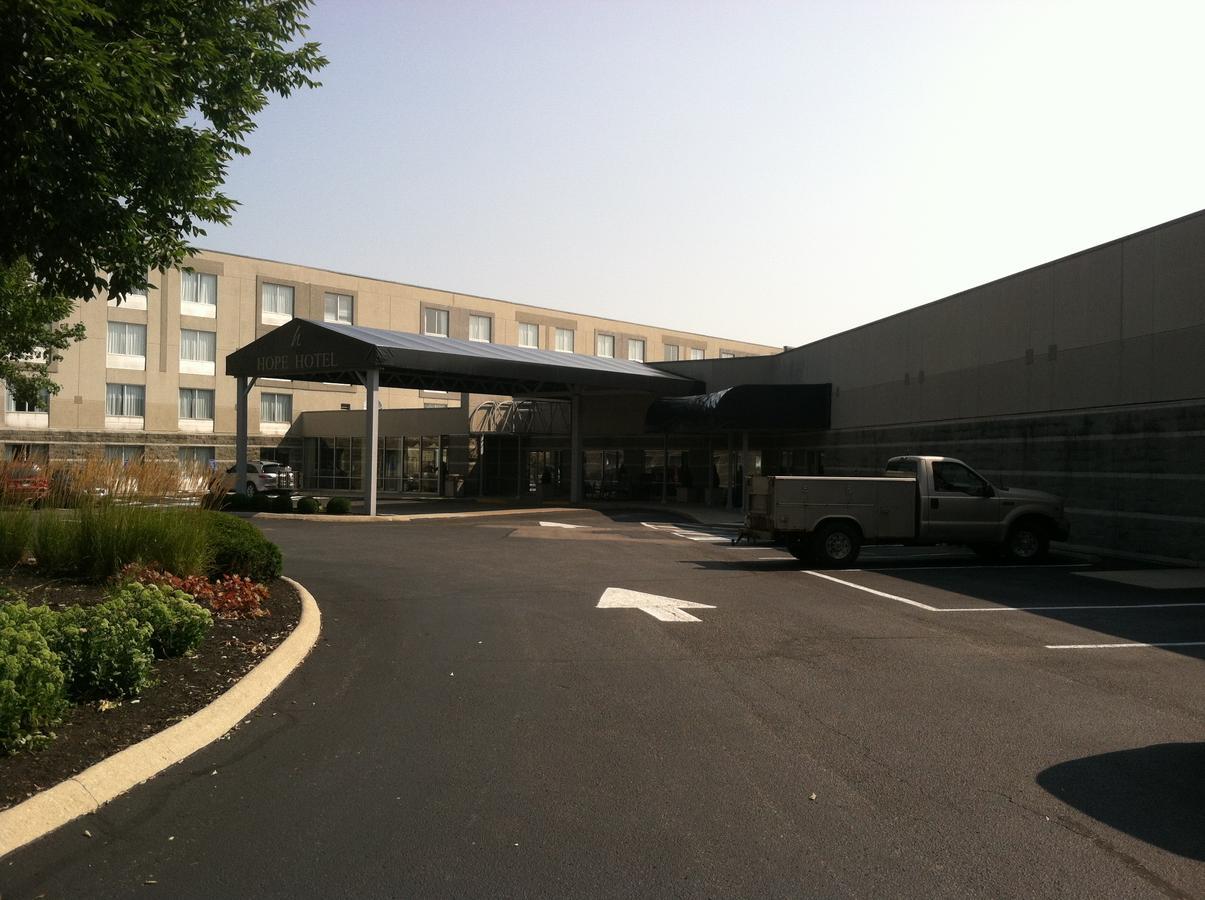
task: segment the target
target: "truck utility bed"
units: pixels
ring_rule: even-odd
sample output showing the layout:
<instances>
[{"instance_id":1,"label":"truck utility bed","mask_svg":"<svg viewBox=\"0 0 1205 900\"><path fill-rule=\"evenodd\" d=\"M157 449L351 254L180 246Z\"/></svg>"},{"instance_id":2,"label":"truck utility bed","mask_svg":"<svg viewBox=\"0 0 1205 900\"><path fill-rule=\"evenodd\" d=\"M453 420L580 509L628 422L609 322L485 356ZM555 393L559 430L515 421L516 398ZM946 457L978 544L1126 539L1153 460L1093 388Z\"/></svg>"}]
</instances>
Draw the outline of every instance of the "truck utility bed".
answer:
<instances>
[{"instance_id":1,"label":"truck utility bed","mask_svg":"<svg viewBox=\"0 0 1205 900\"><path fill-rule=\"evenodd\" d=\"M754 532L812 532L819 521L836 513L856 519L867 542L913 539L917 532L917 480L912 477L751 476L748 480L747 527Z\"/></svg>"}]
</instances>

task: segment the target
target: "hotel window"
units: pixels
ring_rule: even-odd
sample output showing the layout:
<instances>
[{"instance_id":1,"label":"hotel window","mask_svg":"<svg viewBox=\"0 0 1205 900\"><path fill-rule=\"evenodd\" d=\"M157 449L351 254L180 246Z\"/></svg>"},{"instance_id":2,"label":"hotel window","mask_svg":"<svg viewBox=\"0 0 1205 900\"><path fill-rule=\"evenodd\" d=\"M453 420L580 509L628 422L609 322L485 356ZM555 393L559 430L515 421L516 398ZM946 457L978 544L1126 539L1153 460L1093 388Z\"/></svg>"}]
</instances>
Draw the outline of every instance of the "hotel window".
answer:
<instances>
[{"instance_id":1,"label":"hotel window","mask_svg":"<svg viewBox=\"0 0 1205 900\"><path fill-rule=\"evenodd\" d=\"M559 352L574 352L574 329L555 328L555 350Z\"/></svg>"},{"instance_id":2,"label":"hotel window","mask_svg":"<svg viewBox=\"0 0 1205 900\"><path fill-rule=\"evenodd\" d=\"M448 337L449 314L447 310L435 308L426 308L424 312L423 333L432 336Z\"/></svg>"},{"instance_id":3,"label":"hotel window","mask_svg":"<svg viewBox=\"0 0 1205 900\"><path fill-rule=\"evenodd\" d=\"M140 462L144 455L144 447L139 445L105 445L105 458L110 461L117 462L123 465Z\"/></svg>"},{"instance_id":4,"label":"hotel window","mask_svg":"<svg viewBox=\"0 0 1205 900\"><path fill-rule=\"evenodd\" d=\"M533 348L539 348L539 327L537 324L525 323L518 323L518 344L520 347Z\"/></svg>"},{"instance_id":5,"label":"hotel window","mask_svg":"<svg viewBox=\"0 0 1205 900\"><path fill-rule=\"evenodd\" d=\"M701 360L705 358L705 352L703 348L692 347L690 350L690 360Z\"/></svg>"},{"instance_id":6,"label":"hotel window","mask_svg":"<svg viewBox=\"0 0 1205 900\"><path fill-rule=\"evenodd\" d=\"M324 293L324 321L348 324L353 324L353 298L349 295L334 293Z\"/></svg>"},{"instance_id":7,"label":"hotel window","mask_svg":"<svg viewBox=\"0 0 1205 900\"><path fill-rule=\"evenodd\" d=\"M287 424L292 422L292 398L291 394L269 393L261 393L261 423Z\"/></svg>"},{"instance_id":8,"label":"hotel window","mask_svg":"<svg viewBox=\"0 0 1205 900\"><path fill-rule=\"evenodd\" d=\"M293 319L294 303L294 290L292 286L263 282L261 291L262 311L261 320L263 324L283 324Z\"/></svg>"},{"instance_id":9,"label":"hotel window","mask_svg":"<svg viewBox=\"0 0 1205 900\"><path fill-rule=\"evenodd\" d=\"M124 384L106 384L106 415L110 417L141 418L145 415L145 389L144 385Z\"/></svg>"},{"instance_id":10,"label":"hotel window","mask_svg":"<svg viewBox=\"0 0 1205 900\"><path fill-rule=\"evenodd\" d=\"M596 336L596 356L600 357L613 358L615 354L615 339L613 335L600 334Z\"/></svg>"},{"instance_id":11,"label":"hotel window","mask_svg":"<svg viewBox=\"0 0 1205 900\"><path fill-rule=\"evenodd\" d=\"M211 446L181 446L178 451L179 462L185 466L194 466L209 467L216 457L215 448Z\"/></svg>"},{"instance_id":12,"label":"hotel window","mask_svg":"<svg viewBox=\"0 0 1205 900\"><path fill-rule=\"evenodd\" d=\"M106 367L139 370L144 370L146 366L147 330L145 323L108 322Z\"/></svg>"},{"instance_id":13,"label":"hotel window","mask_svg":"<svg viewBox=\"0 0 1205 900\"><path fill-rule=\"evenodd\" d=\"M666 344L664 347L664 361L678 361L680 358L680 349L678 345Z\"/></svg>"},{"instance_id":14,"label":"hotel window","mask_svg":"<svg viewBox=\"0 0 1205 900\"><path fill-rule=\"evenodd\" d=\"M469 337L471 341L480 342L491 342L492 338L492 319L487 316L470 314L469 319Z\"/></svg>"},{"instance_id":15,"label":"hotel window","mask_svg":"<svg viewBox=\"0 0 1205 900\"><path fill-rule=\"evenodd\" d=\"M719 358L724 359L728 359L735 358L735 353L730 351L721 350L719 354Z\"/></svg>"},{"instance_id":16,"label":"hotel window","mask_svg":"<svg viewBox=\"0 0 1205 900\"><path fill-rule=\"evenodd\" d=\"M215 375L216 353L216 333L182 328L180 344L180 371L186 373L209 375Z\"/></svg>"},{"instance_id":17,"label":"hotel window","mask_svg":"<svg viewBox=\"0 0 1205 900\"><path fill-rule=\"evenodd\" d=\"M48 389L43 389L31 397L19 397L10 391L7 396L6 403L6 411L10 413L47 413L49 404L49 393Z\"/></svg>"},{"instance_id":18,"label":"hotel window","mask_svg":"<svg viewBox=\"0 0 1205 900\"><path fill-rule=\"evenodd\" d=\"M628 359L632 361L638 361L643 362L645 357L645 341L638 339L629 339L627 343L628 345Z\"/></svg>"},{"instance_id":19,"label":"hotel window","mask_svg":"<svg viewBox=\"0 0 1205 900\"><path fill-rule=\"evenodd\" d=\"M216 314L217 290L217 276L209 273L200 273L185 268L181 273L181 313L187 315L214 318Z\"/></svg>"},{"instance_id":20,"label":"hotel window","mask_svg":"<svg viewBox=\"0 0 1205 900\"><path fill-rule=\"evenodd\" d=\"M212 420L214 416L214 389L182 388L179 391L179 418L183 420Z\"/></svg>"}]
</instances>

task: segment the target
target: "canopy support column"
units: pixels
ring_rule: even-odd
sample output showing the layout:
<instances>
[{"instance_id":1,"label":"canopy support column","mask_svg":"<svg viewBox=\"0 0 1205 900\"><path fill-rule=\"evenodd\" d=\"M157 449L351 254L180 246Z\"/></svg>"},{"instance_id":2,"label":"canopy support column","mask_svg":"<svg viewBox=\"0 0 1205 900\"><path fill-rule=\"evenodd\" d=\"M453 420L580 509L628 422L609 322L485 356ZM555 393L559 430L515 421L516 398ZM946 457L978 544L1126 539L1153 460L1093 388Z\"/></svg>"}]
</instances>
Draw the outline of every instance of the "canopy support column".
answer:
<instances>
[{"instance_id":1,"label":"canopy support column","mask_svg":"<svg viewBox=\"0 0 1205 900\"><path fill-rule=\"evenodd\" d=\"M581 389L574 389L571 396L570 447L570 502L578 505L583 502L582 439L581 406Z\"/></svg>"},{"instance_id":2,"label":"canopy support column","mask_svg":"<svg viewBox=\"0 0 1205 900\"><path fill-rule=\"evenodd\" d=\"M258 379L245 376L236 376L236 479L234 487L235 493L245 494L247 490L248 433L248 415L249 393Z\"/></svg>"},{"instance_id":3,"label":"canopy support column","mask_svg":"<svg viewBox=\"0 0 1205 900\"><path fill-rule=\"evenodd\" d=\"M364 429L364 442L362 446L365 513L370 516L377 515L377 480L379 420L377 395L379 387L380 373L377 369L365 370L363 379L366 390L366 400Z\"/></svg>"},{"instance_id":4,"label":"canopy support column","mask_svg":"<svg viewBox=\"0 0 1205 900\"><path fill-rule=\"evenodd\" d=\"M730 430L727 434L727 487L726 494L725 509L729 510L733 510L734 476L735 469L734 448L734 435Z\"/></svg>"}]
</instances>

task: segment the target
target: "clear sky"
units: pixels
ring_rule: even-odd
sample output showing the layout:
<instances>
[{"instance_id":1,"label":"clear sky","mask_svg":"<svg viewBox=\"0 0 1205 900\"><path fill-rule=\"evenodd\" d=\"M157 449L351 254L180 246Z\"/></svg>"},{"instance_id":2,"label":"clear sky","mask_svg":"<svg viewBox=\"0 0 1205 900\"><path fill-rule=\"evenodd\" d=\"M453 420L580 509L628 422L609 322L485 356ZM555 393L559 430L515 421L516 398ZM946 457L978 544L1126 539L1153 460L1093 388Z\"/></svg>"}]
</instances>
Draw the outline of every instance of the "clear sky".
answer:
<instances>
[{"instance_id":1,"label":"clear sky","mask_svg":"<svg viewBox=\"0 0 1205 900\"><path fill-rule=\"evenodd\" d=\"M201 246L498 298L777 345L799 345L1205 207L1204 3L1114 0L839 2L502 2L318 0L311 13L312 34L330 60L320 89L275 102L260 117L250 156L232 165L227 191L243 204L230 227L211 229Z\"/></svg>"}]
</instances>

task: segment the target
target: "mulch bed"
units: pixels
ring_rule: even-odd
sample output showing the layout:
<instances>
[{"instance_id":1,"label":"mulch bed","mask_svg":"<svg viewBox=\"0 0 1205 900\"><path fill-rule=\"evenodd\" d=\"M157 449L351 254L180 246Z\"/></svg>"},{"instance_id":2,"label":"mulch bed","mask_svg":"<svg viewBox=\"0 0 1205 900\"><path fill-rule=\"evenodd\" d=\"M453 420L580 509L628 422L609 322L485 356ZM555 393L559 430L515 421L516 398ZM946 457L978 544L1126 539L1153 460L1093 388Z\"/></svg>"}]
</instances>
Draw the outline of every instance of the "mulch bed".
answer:
<instances>
[{"instance_id":1,"label":"mulch bed","mask_svg":"<svg viewBox=\"0 0 1205 900\"><path fill-rule=\"evenodd\" d=\"M105 758L197 712L238 681L291 633L300 618L301 604L295 588L279 578L269 585L268 616L237 620L214 619L214 626L193 656L156 661L154 668L156 683L134 699L112 704L89 703L72 707L55 731L56 738L38 751L0 757L0 809L7 808L82 771ZM102 598L104 589L95 585L64 580L50 580L22 574L0 574L0 587L20 590L32 601L57 606L93 604Z\"/></svg>"}]
</instances>

